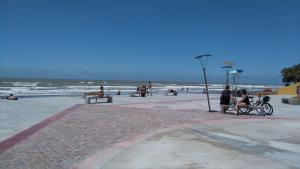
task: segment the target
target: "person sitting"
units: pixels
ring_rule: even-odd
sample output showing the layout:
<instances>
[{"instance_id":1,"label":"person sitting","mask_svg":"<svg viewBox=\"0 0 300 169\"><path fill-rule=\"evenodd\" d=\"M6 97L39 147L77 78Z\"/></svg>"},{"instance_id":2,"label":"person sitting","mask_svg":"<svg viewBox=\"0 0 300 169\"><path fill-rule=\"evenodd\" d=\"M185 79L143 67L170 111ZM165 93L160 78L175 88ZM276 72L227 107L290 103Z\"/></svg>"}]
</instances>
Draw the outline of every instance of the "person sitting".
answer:
<instances>
[{"instance_id":1,"label":"person sitting","mask_svg":"<svg viewBox=\"0 0 300 169\"><path fill-rule=\"evenodd\" d=\"M104 91L103 86L100 85L99 90L100 91L92 92L88 92L83 94L82 97L84 99L88 96L90 95L102 97L104 96Z\"/></svg>"},{"instance_id":2,"label":"person sitting","mask_svg":"<svg viewBox=\"0 0 300 169\"><path fill-rule=\"evenodd\" d=\"M146 97L147 90L146 85L144 85L141 87L140 94L141 92L141 97Z\"/></svg>"},{"instance_id":3,"label":"person sitting","mask_svg":"<svg viewBox=\"0 0 300 169\"><path fill-rule=\"evenodd\" d=\"M237 112L239 113L240 109L241 108L246 107L250 104L249 99L249 97L247 93L246 89L243 89L241 92L242 96L241 100L237 102L236 107Z\"/></svg>"},{"instance_id":4,"label":"person sitting","mask_svg":"<svg viewBox=\"0 0 300 169\"><path fill-rule=\"evenodd\" d=\"M103 98L105 99L106 97L107 101L105 102L110 103L112 103L112 97L108 95L105 95L104 91L104 87L102 86L100 86L99 91L91 93L89 93L90 96L85 97L85 102L86 104L90 104L91 102L91 100L95 99L95 103L99 102L98 101L98 100L102 100Z\"/></svg>"},{"instance_id":5,"label":"person sitting","mask_svg":"<svg viewBox=\"0 0 300 169\"><path fill-rule=\"evenodd\" d=\"M230 87L227 85L226 84L225 88L222 93L220 99L220 105L223 106L221 109L224 108L223 110L224 114L227 110L230 104L231 92Z\"/></svg>"},{"instance_id":6,"label":"person sitting","mask_svg":"<svg viewBox=\"0 0 300 169\"><path fill-rule=\"evenodd\" d=\"M11 94L5 98L8 100L18 100L18 97L17 97L12 94Z\"/></svg>"},{"instance_id":7,"label":"person sitting","mask_svg":"<svg viewBox=\"0 0 300 169\"><path fill-rule=\"evenodd\" d=\"M103 97L104 95L104 90L103 86L100 86L100 89L97 93L98 98L99 97Z\"/></svg>"},{"instance_id":8,"label":"person sitting","mask_svg":"<svg viewBox=\"0 0 300 169\"><path fill-rule=\"evenodd\" d=\"M170 92L171 93L175 96L177 96L177 90L173 89L168 89L167 96Z\"/></svg>"},{"instance_id":9,"label":"person sitting","mask_svg":"<svg viewBox=\"0 0 300 169\"><path fill-rule=\"evenodd\" d=\"M139 85L136 90L136 92L140 97L141 95L141 87Z\"/></svg>"}]
</instances>

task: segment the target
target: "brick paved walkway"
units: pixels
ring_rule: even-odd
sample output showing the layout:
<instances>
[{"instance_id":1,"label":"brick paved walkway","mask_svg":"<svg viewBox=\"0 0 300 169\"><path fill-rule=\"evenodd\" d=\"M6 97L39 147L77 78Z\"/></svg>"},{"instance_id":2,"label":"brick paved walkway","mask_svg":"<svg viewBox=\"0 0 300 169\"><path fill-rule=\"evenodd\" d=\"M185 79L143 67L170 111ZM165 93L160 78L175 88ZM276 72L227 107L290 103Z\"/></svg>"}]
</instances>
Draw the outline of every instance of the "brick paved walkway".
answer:
<instances>
[{"instance_id":1,"label":"brick paved walkway","mask_svg":"<svg viewBox=\"0 0 300 169\"><path fill-rule=\"evenodd\" d=\"M69 110L55 120L47 121L47 125L37 125L41 128L36 129L25 137L19 136L13 139L15 144L6 144L6 146L0 146L0 162L0 169L53 169L70 168L75 164L87 158L91 155L113 144L132 137L155 131L175 125L182 124L200 124L204 121L215 120L220 120L238 118L263 118L254 116L243 116L225 115L218 112L211 113L195 110L174 110L134 108L120 105L79 105L74 108Z\"/></svg>"}]
</instances>

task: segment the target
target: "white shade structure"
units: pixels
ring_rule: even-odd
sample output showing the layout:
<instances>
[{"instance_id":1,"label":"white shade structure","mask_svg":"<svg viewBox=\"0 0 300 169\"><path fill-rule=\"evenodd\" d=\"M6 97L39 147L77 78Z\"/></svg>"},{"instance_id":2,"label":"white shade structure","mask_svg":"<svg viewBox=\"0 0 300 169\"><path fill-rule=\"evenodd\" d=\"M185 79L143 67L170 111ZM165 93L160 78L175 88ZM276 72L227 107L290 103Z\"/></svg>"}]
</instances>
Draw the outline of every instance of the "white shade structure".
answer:
<instances>
[{"instance_id":1,"label":"white shade structure","mask_svg":"<svg viewBox=\"0 0 300 169\"><path fill-rule=\"evenodd\" d=\"M244 71L240 69L237 69L230 71L229 74L234 75L239 74L243 72Z\"/></svg>"},{"instance_id":2,"label":"white shade structure","mask_svg":"<svg viewBox=\"0 0 300 169\"><path fill-rule=\"evenodd\" d=\"M229 71L229 73L232 77L232 89L233 89L235 94L237 95L239 81L240 75L244 70L238 69L233 70Z\"/></svg>"}]
</instances>

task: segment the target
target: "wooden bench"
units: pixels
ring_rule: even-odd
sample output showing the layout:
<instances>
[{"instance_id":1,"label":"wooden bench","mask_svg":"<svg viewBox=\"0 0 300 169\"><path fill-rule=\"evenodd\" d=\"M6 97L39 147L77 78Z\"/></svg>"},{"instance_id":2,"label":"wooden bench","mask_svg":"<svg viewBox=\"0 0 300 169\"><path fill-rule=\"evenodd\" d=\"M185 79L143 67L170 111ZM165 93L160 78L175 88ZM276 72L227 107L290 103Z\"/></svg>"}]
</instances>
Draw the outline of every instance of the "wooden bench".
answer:
<instances>
[{"instance_id":1,"label":"wooden bench","mask_svg":"<svg viewBox=\"0 0 300 169\"><path fill-rule=\"evenodd\" d=\"M91 100L95 100L95 102L93 103L112 103L113 99L111 96L105 96L101 97L97 96L88 96L86 97L85 98L85 103L87 104L91 104ZM106 100L101 102L100 101L100 100ZM98 101L99 99L99 102Z\"/></svg>"}]
</instances>

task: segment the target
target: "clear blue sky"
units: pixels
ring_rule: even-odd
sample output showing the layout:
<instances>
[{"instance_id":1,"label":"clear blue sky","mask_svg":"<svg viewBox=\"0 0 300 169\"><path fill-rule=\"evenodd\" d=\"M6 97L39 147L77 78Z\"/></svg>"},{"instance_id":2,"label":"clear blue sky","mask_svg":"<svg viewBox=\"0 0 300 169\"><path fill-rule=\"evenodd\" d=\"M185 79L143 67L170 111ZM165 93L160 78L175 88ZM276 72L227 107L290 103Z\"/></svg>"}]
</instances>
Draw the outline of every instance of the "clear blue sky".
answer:
<instances>
[{"instance_id":1,"label":"clear blue sky","mask_svg":"<svg viewBox=\"0 0 300 169\"><path fill-rule=\"evenodd\" d=\"M208 73L212 76L224 75L224 71L220 68L225 60L235 61L237 67L245 70L243 76L255 77L259 75L263 77L275 77L280 80L280 70L285 67L300 63L300 0L294 0L142 0L25 0L0 0L0 68L2 72L0 76L35 76L52 77L56 72L58 77L72 74L84 79L84 72L92 78L100 78L99 74L109 74L114 79L118 79L118 74L126 74L134 79L139 74L147 74L151 80L158 76L167 76L171 77L186 76L202 75L200 64L193 59L194 56L208 53L213 55L208 62ZM44 72L48 72L37 75L36 72Z\"/></svg>"}]
</instances>

